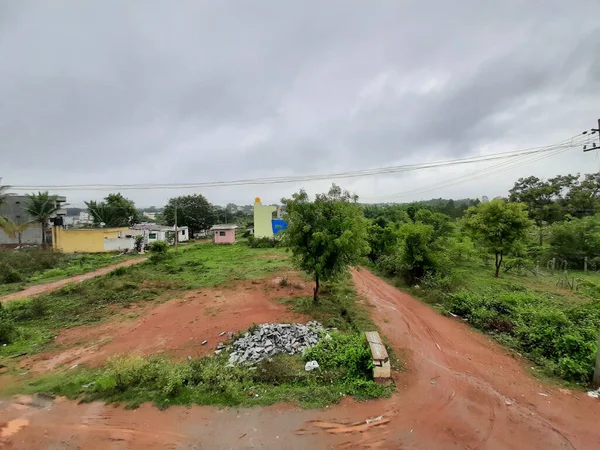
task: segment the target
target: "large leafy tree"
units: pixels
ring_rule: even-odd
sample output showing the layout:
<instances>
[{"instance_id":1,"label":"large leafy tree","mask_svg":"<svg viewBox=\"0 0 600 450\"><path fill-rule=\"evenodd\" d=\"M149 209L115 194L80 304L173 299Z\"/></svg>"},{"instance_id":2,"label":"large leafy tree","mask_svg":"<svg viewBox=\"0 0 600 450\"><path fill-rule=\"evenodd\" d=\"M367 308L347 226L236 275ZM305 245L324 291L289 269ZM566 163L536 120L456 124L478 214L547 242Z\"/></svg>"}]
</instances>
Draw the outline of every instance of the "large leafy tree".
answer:
<instances>
[{"instance_id":1,"label":"large leafy tree","mask_svg":"<svg viewBox=\"0 0 600 450\"><path fill-rule=\"evenodd\" d=\"M48 190L44 192L38 192L38 194L27 194L28 199L25 208L26 212L30 215L33 220L41 225L42 237L42 247L46 249L46 233L49 225L49 221L60 208L60 204L57 200L57 196L48 194Z\"/></svg>"},{"instance_id":2,"label":"large leafy tree","mask_svg":"<svg viewBox=\"0 0 600 450\"><path fill-rule=\"evenodd\" d=\"M594 173L585 175L583 180L574 183L565 197L564 202L566 211L571 215L578 218L595 215L600 212L600 173Z\"/></svg>"},{"instance_id":3,"label":"large leafy tree","mask_svg":"<svg viewBox=\"0 0 600 450\"><path fill-rule=\"evenodd\" d=\"M175 225L175 215L177 218L177 226L188 226L192 233L207 230L216 223L217 218L214 206L201 194L194 194L169 199L169 200L163 211L163 219L166 224L171 226Z\"/></svg>"},{"instance_id":4,"label":"large leafy tree","mask_svg":"<svg viewBox=\"0 0 600 450\"><path fill-rule=\"evenodd\" d=\"M510 193L509 200L512 202L518 202L526 204L528 208L529 217L533 220L538 228L539 234L539 245L543 245L543 227L563 219L565 212L563 205L564 194L575 184L578 176L567 175L565 176L558 176L545 181L533 176L525 178L520 178L509 192Z\"/></svg>"},{"instance_id":5,"label":"large leafy tree","mask_svg":"<svg viewBox=\"0 0 600 450\"><path fill-rule=\"evenodd\" d=\"M581 219L574 219L552 225L550 243L552 255L568 261L571 267L583 268L585 258L599 262L600 250L600 214L593 216L588 216Z\"/></svg>"},{"instance_id":6,"label":"large leafy tree","mask_svg":"<svg viewBox=\"0 0 600 450\"><path fill-rule=\"evenodd\" d=\"M482 203L475 207L471 207L466 211L464 227L478 243L484 247L487 251L495 255L495 276L498 277L504 256L515 248L522 242L531 223L527 211L527 206L522 203L510 203L499 197L486 203Z\"/></svg>"},{"instance_id":7,"label":"large leafy tree","mask_svg":"<svg viewBox=\"0 0 600 450\"><path fill-rule=\"evenodd\" d=\"M317 302L321 281L326 281L347 272L350 266L358 263L361 257L367 254L369 250L367 239L367 223L360 206L357 202L358 198L334 184L327 193L317 195L312 203L304 190L294 194L291 199L281 199L286 208L286 218L288 226L284 233L284 240L291 250L294 260L298 267L312 276L315 281L313 300Z\"/></svg>"},{"instance_id":8,"label":"large leafy tree","mask_svg":"<svg viewBox=\"0 0 600 450\"><path fill-rule=\"evenodd\" d=\"M103 202L90 201L85 203L92 218L95 226L99 226L103 223L105 227L125 227L133 225L140 221L140 215L133 201L124 197L121 193L111 194L104 198Z\"/></svg>"}]
</instances>

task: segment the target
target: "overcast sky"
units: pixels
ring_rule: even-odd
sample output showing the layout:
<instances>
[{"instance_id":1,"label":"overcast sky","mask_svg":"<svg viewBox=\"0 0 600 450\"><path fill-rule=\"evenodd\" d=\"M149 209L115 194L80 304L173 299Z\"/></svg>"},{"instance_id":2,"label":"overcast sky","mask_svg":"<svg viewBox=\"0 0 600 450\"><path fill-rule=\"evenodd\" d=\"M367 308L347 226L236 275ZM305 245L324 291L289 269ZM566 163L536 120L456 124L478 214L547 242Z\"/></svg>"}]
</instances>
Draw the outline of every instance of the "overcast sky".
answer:
<instances>
[{"instance_id":1,"label":"overcast sky","mask_svg":"<svg viewBox=\"0 0 600 450\"><path fill-rule=\"evenodd\" d=\"M258 177L326 173L453 158L550 144L595 126L600 113L600 4L598 0L408 1L213 1L99 0L47 1L5 0L0 3L0 174L4 184L23 185L223 181ZM599 171L598 155L574 150L486 177L472 178L473 173L499 162L409 173L337 181L367 201L380 199L406 201L436 197L472 197L504 195L519 176ZM200 191L215 203L250 204L256 195L272 203L304 186L310 192L327 190L328 181L298 184L205 189ZM141 206L163 205L169 197L194 191L122 191ZM62 192L73 206L104 196L104 192ZM435 189L436 184L467 174L469 181Z\"/></svg>"}]
</instances>

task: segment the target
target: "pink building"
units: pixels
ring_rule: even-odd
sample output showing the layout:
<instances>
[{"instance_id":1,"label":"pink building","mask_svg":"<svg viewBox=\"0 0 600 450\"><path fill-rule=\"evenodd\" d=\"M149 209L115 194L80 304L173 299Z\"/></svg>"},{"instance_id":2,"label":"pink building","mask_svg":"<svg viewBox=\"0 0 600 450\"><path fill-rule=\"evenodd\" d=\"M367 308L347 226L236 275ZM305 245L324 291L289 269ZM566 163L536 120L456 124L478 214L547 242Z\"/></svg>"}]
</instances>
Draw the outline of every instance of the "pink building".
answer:
<instances>
[{"instance_id":1,"label":"pink building","mask_svg":"<svg viewBox=\"0 0 600 450\"><path fill-rule=\"evenodd\" d=\"M236 225L222 224L224 225L214 225L211 229L214 233L214 244L232 244L236 242L235 235Z\"/></svg>"}]
</instances>

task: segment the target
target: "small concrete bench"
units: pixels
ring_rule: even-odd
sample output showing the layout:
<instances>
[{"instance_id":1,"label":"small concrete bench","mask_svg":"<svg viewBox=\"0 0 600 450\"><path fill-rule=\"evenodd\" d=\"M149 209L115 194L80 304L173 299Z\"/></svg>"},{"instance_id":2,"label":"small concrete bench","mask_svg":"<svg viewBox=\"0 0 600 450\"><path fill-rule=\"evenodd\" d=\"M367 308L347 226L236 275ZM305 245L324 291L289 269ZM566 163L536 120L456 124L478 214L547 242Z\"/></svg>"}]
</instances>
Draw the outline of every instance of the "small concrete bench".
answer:
<instances>
[{"instance_id":1,"label":"small concrete bench","mask_svg":"<svg viewBox=\"0 0 600 450\"><path fill-rule=\"evenodd\" d=\"M372 355L374 369L373 372L373 376L376 381L384 382L390 379L391 375L391 371L389 357L386 349L377 331L371 331L369 332L365 332L366 339L369 344Z\"/></svg>"}]
</instances>

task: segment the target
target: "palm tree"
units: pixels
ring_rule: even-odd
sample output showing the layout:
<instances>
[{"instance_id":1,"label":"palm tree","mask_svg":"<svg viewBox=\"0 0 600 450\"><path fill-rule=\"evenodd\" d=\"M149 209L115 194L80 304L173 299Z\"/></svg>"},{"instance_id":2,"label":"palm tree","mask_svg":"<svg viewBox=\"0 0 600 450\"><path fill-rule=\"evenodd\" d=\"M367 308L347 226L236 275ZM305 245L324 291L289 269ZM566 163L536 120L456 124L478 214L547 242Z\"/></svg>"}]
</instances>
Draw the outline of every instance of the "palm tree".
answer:
<instances>
[{"instance_id":1,"label":"palm tree","mask_svg":"<svg viewBox=\"0 0 600 450\"><path fill-rule=\"evenodd\" d=\"M2 206L5 202L6 204L6 198L7 196L6 191L11 187L7 185L0 185L0 206ZM0 177L0 183L2 179Z\"/></svg>"},{"instance_id":2,"label":"palm tree","mask_svg":"<svg viewBox=\"0 0 600 450\"><path fill-rule=\"evenodd\" d=\"M27 194L28 202L25 209L30 216L35 220L33 221L40 223L42 231L42 247L46 249L46 232L49 225L49 219L60 209L60 205L57 201L57 196L53 195L49 195L48 191L43 192L38 192L38 194Z\"/></svg>"},{"instance_id":3,"label":"palm tree","mask_svg":"<svg viewBox=\"0 0 600 450\"><path fill-rule=\"evenodd\" d=\"M18 245L21 246L22 242L22 233L28 228L32 226L38 222L32 221L26 222L22 224L17 224L6 218L0 215L0 228L7 234L9 238L13 239L18 238Z\"/></svg>"}]
</instances>

